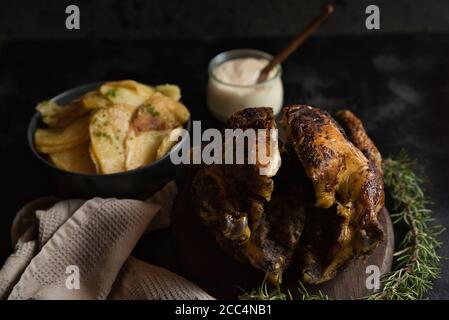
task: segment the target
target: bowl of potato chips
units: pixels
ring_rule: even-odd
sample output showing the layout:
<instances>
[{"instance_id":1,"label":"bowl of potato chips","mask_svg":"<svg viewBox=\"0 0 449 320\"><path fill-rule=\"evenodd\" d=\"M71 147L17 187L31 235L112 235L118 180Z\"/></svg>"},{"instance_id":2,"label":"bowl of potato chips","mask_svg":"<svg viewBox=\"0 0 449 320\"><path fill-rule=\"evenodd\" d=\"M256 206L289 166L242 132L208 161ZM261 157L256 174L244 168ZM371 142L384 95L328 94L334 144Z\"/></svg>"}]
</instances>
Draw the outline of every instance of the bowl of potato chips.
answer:
<instances>
[{"instance_id":1,"label":"bowl of potato chips","mask_svg":"<svg viewBox=\"0 0 449 320\"><path fill-rule=\"evenodd\" d=\"M57 189L62 196L79 197L95 197L144 198L149 196L174 177L177 168L170 160L170 153L179 151L183 143L187 142L188 137L181 134L182 129L190 130L191 123L189 111L181 101L181 91L178 86L169 84L151 86L131 80L122 80L89 84L71 89L37 105L37 113L33 116L28 129L28 139L31 150L53 173L57 184Z\"/></svg>"}]
</instances>

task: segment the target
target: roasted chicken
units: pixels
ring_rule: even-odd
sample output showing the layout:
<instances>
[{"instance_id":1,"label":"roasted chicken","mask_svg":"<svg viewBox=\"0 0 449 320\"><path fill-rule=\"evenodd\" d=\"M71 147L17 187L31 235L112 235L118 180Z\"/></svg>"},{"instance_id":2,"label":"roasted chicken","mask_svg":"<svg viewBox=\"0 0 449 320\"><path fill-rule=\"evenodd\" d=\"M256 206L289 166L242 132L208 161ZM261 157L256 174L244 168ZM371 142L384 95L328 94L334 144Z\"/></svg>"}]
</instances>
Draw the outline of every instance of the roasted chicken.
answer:
<instances>
[{"instance_id":1,"label":"roasted chicken","mask_svg":"<svg viewBox=\"0 0 449 320\"><path fill-rule=\"evenodd\" d=\"M378 220L378 215L384 204L381 157L377 149L366 133L360 120L349 111L342 111L337 114L343 128L327 113L316 108L300 105L285 107L282 122L287 138L282 147L278 148L276 125L271 108L250 108L238 112L227 122L226 129L240 130L231 140L242 138L247 129L258 130L256 136L264 135L263 139L245 140L247 152L242 163L236 162L236 154L232 152L233 164L215 164L202 167L197 173L193 181L193 196L200 218L226 253L240 262L248 263L267 274L271 283L280 283L283 271L293 262L299 260L299 267L302 281L314 284L322 283L334 277L340 268L356 257L369 254L383 238L383 232ZM269 162L262 162L257 151L263 147L268 153ZM229 151L229 138L224 138L222 151ZM249 159L257 153L256 161L251 163Z\"/></svg>"},{"instance_id":2,"label":"roasted chicken","mask_svg":"<svg viewBox=\"0 0 449 320\"><path fill-rule=\"evenodd\" d=\"M361 149L370 150L370 160L347 138L343 130L328 113L309 106L295 105L285 108L283 120L289 142L294 150L314 188L316 209L308 209L304 238L301 242L300 250L303 258L301 270L303 281L310 283L321 283L334 277L338 269L355 257L370 253L384 237L378 218L379 213L384 204L384 195L380 164L375 160L381 157L371 146L361 124L355 127L346 120L345 124L351 126L350 136ZM345 113L345 119L354 118Z\"/></svg>"}]
</instances>

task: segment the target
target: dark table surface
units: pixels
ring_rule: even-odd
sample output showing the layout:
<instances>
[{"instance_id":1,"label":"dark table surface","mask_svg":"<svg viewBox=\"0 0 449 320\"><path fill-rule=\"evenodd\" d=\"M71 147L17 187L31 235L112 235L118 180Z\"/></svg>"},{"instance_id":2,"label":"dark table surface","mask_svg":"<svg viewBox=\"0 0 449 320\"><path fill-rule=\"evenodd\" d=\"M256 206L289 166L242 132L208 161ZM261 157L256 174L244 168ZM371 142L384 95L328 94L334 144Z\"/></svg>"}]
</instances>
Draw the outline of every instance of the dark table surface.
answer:
<instances>
[{"instance_id":1,"label":"dark table surface","mask_svg":"<svg viewBox=\"0 0 449 320\"><path fill-rule=\"evenodd\" d=\"M449 226L449 198L447 188L449 177L449 35L394 35L382 36L314 37L284 64L283 78L285 91L285 103L303 103L317 106L332 112L341 108L349 108L362 118L368 131L383 155L394 154L403 148L418 161L428 179L427 192L433 201L436 223ZM149 83L178 83L183 90L183 100L190 109L194 120L203 120L203 127L219 126L208 113L205 103L208 61L217 53L228 49L247 47L275 52L285 44L285 39L257 40L229 40L183 41L78 40L74 41L52 40L0 42L0 117L2 121L0 128L0 164L2 181L0 209L0 264L10 253L9 227L16 211L28 201L37 197L56 193L47 173L33 157L26 143L26 129L37 102L51 97L69 88L90 82L114 79L130 78ZM157 264L179 272L173 252L169 229L145 236L135 249L135 254ZM442 275L428 296L434 299L449 299L449 261L443 260ZM444 244L440 254L449 257L449 231L440 236Z\"/></svg>"}]
</instances>

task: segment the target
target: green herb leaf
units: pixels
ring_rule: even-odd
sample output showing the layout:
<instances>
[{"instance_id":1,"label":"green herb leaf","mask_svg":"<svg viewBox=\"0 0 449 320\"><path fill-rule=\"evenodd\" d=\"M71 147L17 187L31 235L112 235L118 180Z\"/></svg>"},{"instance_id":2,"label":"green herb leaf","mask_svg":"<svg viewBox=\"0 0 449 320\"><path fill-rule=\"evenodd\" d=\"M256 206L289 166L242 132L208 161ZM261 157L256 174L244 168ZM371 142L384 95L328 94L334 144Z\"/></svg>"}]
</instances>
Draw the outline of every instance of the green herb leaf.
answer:
<instances>
[{"instance_id":1,"label":"green herb leaf","mask_svg":"<svg viewBox=\"0 0 449 320\"><path fill-rule=\"evenodd\" d=\"M107 89L106 95L112 97L114 97L114 99L117 95L117 90L116 88L112 88L108 90Z\"/></svg>"},{"instance_id":2,"label":"green herb leaf","mask_svg":"<svg viewBox=\"0 0 449 320\"><path fill-rule=\"evenodd\" d=\"M143 108L144 111L154 117L159 116L159 112L155 109L155 107L151 105L144 105Z\"/></svg>"}]
</instances>

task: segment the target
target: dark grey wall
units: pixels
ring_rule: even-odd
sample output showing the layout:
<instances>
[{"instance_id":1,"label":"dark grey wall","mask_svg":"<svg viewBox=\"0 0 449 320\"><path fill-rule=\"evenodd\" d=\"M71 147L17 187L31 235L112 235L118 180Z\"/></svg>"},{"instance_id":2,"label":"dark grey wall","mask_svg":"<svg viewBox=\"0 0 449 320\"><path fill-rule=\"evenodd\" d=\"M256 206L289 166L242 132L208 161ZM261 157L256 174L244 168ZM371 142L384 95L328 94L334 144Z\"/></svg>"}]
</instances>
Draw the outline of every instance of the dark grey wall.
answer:
<instances>
[{"instance_id":1,"label":"dark grey wall","mask_svg":"<svg viewBox=\"0 0 449 320\"><path fill-rule=\"evenodd\" d=\"M336 11L330 20L320 29L319 34L386 33L406 33L425 32L436 33L449 32L449 0L443 0L320 0L202 0L160 0L156 1L130 0L87 1L45 0L36 1L0 0L0 37L8 39L93 37L106 38L197 38L220 37L254 37L287 36L297 33L320 9L324 3L332 3L336 5ZM65 7L69 4L78 4L81 10L81 31L69 31L65 29ZM365 9L368 4L377 4L381 11L381 31L367 31L363 25L366 17Z\"/></svg>"}]
</instances>

